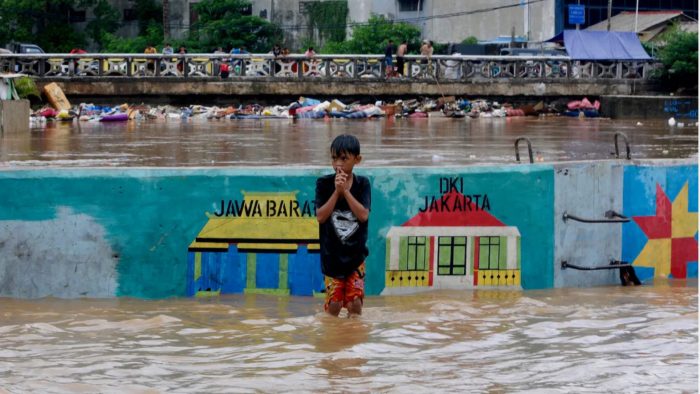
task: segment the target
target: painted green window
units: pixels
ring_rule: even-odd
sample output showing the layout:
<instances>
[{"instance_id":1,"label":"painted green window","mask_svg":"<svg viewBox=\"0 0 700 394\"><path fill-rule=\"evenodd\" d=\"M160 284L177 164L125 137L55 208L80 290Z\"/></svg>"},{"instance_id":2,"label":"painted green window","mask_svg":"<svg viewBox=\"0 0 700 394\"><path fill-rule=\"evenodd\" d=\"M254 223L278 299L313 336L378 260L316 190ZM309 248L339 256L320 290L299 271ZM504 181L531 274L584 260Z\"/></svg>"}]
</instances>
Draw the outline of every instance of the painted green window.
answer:
<instances>
[{"instance_id":1,"label":"painted green window","mask_svg":"<svg viewBox=\"0 0 700 394\"><path fill-rule=\"evenodd\" d=\"M479 269L500 269L499 265L501 258L501 237L491 237L486 236L480 237L479 246ZM503 259L505 263L505 253L503 253ZM504 241L504 247L505 245L505 239Z\"/></svg>"},{"instance_id":2,"label":"painted green window","mask_svg":"<svg viewBox=\"0 0 700 394\"><path fill-rule=\"evenodd\" d=\"M467 237L438 237L438 275L466 275L467 241Z\"/></svg>"},{"instance_id":3,"label":"painted green window","mask_svg":"<svg viewBox=\"0 0 700 394\"><path fill-rule=\"evenodd\" d=\"M428 260L428 256L427 237L423 236L409 236L400 238L399 270L427 270Z\"/></svg>"}]
</instances>

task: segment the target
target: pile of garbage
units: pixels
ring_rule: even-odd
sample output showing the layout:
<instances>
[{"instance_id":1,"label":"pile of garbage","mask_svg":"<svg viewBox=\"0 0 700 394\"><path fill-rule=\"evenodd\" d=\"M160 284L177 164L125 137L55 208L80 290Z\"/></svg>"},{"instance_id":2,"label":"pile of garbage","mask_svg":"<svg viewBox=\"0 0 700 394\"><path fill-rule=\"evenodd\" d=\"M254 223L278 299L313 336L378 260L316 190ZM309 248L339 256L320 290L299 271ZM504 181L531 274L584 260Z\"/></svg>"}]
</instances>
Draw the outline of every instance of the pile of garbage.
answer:
<instances>
[{"instance_id":1,"label":"pile of garbage","mask_svg":"<svg viewBox=\"0 0 700 394\"><path fill-rule=\"evenodd\" d=\"M380 101L369 103L354 102L347 104L337 99L326 101L303 97L286 105L263 106L256 104L222 107L214 106L192 105L187 107L136 105L123 104L116 106L104 106L83 103L73 108L58 87L54 86L49 99L51 106L35 111L31 116L31 122L59 121L70 122L76 120L86 122L122 122L132 120L178 120L201 119L314 119L328 118L349 119L361 119L383 117L408 118L425 118L437 116L452 118L496 118L526 116L554 116L561 115L581 117L599 117L600 104L597 100L592 103L586 98L565 103L546 104L541 101L537 103L517 106L512 104L483 99L469 100L465 98L457 99L453 96L421 99L397 100L391 103Z\"/></svg>"}]
</instances>

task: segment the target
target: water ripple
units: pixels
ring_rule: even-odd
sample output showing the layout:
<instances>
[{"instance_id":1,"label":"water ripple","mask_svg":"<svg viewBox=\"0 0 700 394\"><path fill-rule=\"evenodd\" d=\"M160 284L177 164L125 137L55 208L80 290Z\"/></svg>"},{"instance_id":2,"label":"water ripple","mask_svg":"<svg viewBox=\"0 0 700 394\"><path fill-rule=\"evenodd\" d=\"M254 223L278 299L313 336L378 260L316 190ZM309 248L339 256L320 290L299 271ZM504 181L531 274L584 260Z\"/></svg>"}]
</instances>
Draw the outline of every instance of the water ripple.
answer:
<instances>
[{"instance_id":1,"label":"water ripple","mask_svg":"<svg viewBox=\"0 0 700 394\"><path fill-rule=\"evenodd\" d=\"M434 292L402 297L368 297L364 314L360 319L332 318L321 313L318 299L300 297L228 296L210 300L172 299L161 301L124 300L115 305L103 300L2 300L5 318L0 327L0 387L11 392L65 393L70 392L315 392L322 391L345 392L530 392L534 393L615 392L696 391L698 378L697 287L660 287L627 290L616 288L576 289L524 292Z\"/></svg>"}]
</instances>

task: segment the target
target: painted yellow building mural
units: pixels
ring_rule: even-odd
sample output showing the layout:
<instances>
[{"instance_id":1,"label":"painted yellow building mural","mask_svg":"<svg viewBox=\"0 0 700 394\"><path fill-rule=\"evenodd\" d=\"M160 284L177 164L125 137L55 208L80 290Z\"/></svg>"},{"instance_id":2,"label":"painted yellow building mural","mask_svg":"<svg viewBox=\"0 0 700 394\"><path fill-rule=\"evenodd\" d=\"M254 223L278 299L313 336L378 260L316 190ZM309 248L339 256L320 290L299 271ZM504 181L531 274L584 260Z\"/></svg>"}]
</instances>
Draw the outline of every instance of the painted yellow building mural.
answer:
<instances>
[{"instance_id":1,"label":"painted yellow building mural","mask_svg":"<svg viewBox=\"0 0 700 394\"><path fill-rule=\"evenodd\" d=\"M243 191L243 200L222 200L218 212L206 213L208 220L189 247L188 294L198 296L223 293L260 293L286 295L310 295L323 289L323 278L320 271L318 224L315 217L313 202L299 202L296 197L297 192L268 193Z\"/></svg>"}]
</instances>

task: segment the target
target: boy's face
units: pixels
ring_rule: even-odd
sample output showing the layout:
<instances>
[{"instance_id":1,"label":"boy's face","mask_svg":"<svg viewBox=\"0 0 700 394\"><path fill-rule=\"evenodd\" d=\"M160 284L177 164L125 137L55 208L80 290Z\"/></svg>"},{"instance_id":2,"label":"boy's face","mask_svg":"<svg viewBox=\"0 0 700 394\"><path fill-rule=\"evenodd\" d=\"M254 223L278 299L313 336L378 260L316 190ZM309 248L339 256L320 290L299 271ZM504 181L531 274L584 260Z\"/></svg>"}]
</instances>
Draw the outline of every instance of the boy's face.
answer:
<instances>
[{"instance_id":1,"label":"boy's face","mask_svg":"<svg viewBox=\"0 0 700 394\"><path fill-rule=\"evenodd\" d=\"M361 155L356 155L343 151L341 152L333 152L331 155L333 169L337 174L340 170L344 173L348 174L352 173L354 166L360 162L362 158Z\"/></svg>"}]
</instances>

